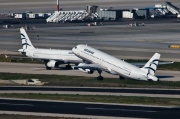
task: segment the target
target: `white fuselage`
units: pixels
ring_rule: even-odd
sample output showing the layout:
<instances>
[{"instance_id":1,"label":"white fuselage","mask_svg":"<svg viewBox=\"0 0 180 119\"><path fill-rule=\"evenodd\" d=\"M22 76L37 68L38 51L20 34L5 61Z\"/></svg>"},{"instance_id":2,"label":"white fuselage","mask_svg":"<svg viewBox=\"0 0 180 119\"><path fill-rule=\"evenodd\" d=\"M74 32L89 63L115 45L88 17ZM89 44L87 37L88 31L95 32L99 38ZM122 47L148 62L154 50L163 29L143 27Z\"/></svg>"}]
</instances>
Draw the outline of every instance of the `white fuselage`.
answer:
<instances>
[{"instance_id":1,"label":"white fuselage","mask_svg":"<svg viewBox=\"0 0 180 119\"><path fill-rule=\"evenodd\" d=\"M153 81L157 81L158 79L158 78L152 75L148 75L147 77L147 73L143 71L139 68L126 62L116 58L112 56L98 50L86 45L79 45L72 49L73 53L84 60L86 60L93 63L97 64L107 70L107 72L115 75L119 75L125 77L138 80L145 80L152 79Z\"/></svg>"},{"instance_id":2,"label":"white fuselage","mask_svg":"<svg viewBox=\"0 0 180 119\"><path fill-rule=\"evenodd\" d=\"M74 55L74 53L70 50L63 50L47 49L39 49L33 48L31 49L27 49L26 52L26 56L27 56L33 59L49 60L62 61L64 61L66 63L79 63L84 62L81 59Z\"/></svg>"}]
</instances>

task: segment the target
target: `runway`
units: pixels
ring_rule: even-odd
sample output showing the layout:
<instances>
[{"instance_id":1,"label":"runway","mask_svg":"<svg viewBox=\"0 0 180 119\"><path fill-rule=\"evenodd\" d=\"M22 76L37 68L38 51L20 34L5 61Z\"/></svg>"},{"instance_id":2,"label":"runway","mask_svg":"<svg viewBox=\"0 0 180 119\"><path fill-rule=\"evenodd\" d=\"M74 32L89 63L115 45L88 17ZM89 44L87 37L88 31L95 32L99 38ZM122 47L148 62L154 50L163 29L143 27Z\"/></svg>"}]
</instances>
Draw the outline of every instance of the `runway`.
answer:
<instances>
[{"instance_id":1,"label":"runway","mask_svg":"<svg viewBox=\"0 0 180 119\"><path fill-rule=\"evenodd\" d=\"M53 87L45 86L41 87L19 86L1 86L0 89L0 94L13 94L11 93L20 94L63 94L82 95L101 95L120 96L136 96L147 97L166 98L180 98L180 90L174 89L161 89L143 88L108 88L84 87L83 88L77 87Z\"/></svg>"},{"instance_id":2,"label":"runway","mask_svg":"<svg viewBox=\"0 0 180 119\"><path fill-rule=\"evenodd\" d=\"M157 89L141 88L100 88L86 87L80 88L82 87L59 87L43 86L39 87L35 86L36 87L30 86L1 86L0 89L0 91L26 91L24 92L29 91L60 91L77 92L100 92L104 93L102 92L117 93L132 93L149 94L169 94L173 95L177 94L180 95L180 90L176 89Z\"/></svg>"},{"instance_id":3,"label":"runway","mask_svg":"<svg viewBox=\"0 0 180 119\"><path fill-rule=\"evenodd\" d=\"M1 62L0 63L0 72L16 73L31 74L41 74L58 75L65 75L70 76L68 75L75 76L80 76L93 77L97 77L99 73L95 72L92 74L87 74L82 72L78 70L64 70L63 68L58 69L46 70L44 64L37 64L19 63ZM167 71L157 70L156 75L157 76L160 78L160 81L180 81L180 75L179 71ZM103 76L106 78L118 78L118 76L116 75L112 75L105 72L103 72L102 75ZM63 67L62 65L61 67Z\"/></svg>"},{"instance_id":4,"label":"runway","mask_svg":"<svg viewBox=\"0 0 180 119\"><path fill-rule=\"evenodd\" d=\"M67 102L45 101L26 100L10 99L0 99L0 110L3 111L15 111L21 113L21 112L42 113L64 114L82 115L87 116L96 116L98 119L98 116L106 116L110 118L113 117L117 117L115 118L121 117L140 118L144 118L163 119L179 119L180 115L180 108L176 107L165 107L145 106L139 106L123 105L107 104L89 103Z\"/></svg>"}]
</instances>

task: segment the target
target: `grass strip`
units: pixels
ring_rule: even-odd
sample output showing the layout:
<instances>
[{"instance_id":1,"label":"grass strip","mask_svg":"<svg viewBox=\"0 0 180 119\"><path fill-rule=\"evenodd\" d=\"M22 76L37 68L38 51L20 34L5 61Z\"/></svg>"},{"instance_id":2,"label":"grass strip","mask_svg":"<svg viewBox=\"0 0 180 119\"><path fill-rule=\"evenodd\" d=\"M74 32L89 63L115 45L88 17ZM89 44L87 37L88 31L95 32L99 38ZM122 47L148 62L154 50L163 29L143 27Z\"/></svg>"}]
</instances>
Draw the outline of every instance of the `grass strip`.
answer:
<instances>
[{"instance_id":1,"label":"grass strip","mask_svg":"<svg viewBox=\"0 0 180 119\"><path fill-rule=\"evenodd\" d=\"M27 56L21 55L8 55L9 57L6 58L5 55L1 54L0 57L0 62L7 62L20 63L31 63L42 64L43 62L39 60L33 60L30 58L25 57ZM10 56L12 56L19 57L19 58L14 58ZM23 58L20 58L21 56Z\"/></svg>"},{"instance_id":2,"label":"grass strip","mask_svg":"<svg viewBox=\"0 0 180 119\"><path fill-rule=\"evenodd\" d=\"M68 101L88 102L93 102L110 103L118 103L131 104L135 104L152 105L171 106L180 106L180 99L172 98L167 98L151 97L133 96L113 96L89 95L82 95L64 94L31 94L33 93L25 94L19 94L13 93L11 94L0 94L0 97L7 98L12 98L29 99L36 99L51 100Z\"/></svg>"},{"instance_id":3,"label":"grass strip","mask_svg":"<svg viewBox=\"0 0 180 119\"><path fill-rule=\"evenodd\" d=\"M180 81L176 82L167 81L163 82L162 81L158 82L136 81L138 80L122 80L115 78L116 79L110 78L104 78L104 80L102 81L95 80L97 79L93 77L71 76L55 75L31 74L27 74L11 73L0 73L0 79L7 80L13 80L34 79L40 79L40 81L44 82L48 82L48 83L44 85L49 86L70 86L91 87L121 87L146 88L179 88L180 86Z\"/></svg>"}]
</instances>

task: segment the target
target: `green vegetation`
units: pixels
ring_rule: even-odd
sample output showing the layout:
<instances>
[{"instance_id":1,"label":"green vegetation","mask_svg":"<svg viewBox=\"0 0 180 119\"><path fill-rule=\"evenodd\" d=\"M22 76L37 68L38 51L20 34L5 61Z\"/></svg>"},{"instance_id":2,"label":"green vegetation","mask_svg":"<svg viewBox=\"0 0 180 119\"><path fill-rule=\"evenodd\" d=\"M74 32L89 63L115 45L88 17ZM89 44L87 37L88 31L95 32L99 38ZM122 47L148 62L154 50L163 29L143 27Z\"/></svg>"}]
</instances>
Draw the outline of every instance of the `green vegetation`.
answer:
<instances>
[{"instance_id":1,"label":"green vegetation","mask_svg":"<svg viewBox=\"0 0 180 119\"><path fill-rule=\"evenodd\" d=\"M13 98L30 99L35 99L54 100L67 101L71 101L88 102L94 102L111 103L119 103L132 104L136 104L153 105L169 105L180 106L180 99L172 98L163 98L153 97L129 96L113 96L89 95L78 95L60 94L0 94L0 97L9 98Z\"/></svg>"},{"instance_id":2,"label":"green vegetation","mask_svg":"<svg viewBox=\"0 0 180 119\"><path fill-rule=\"evenodd\" d=\"M7 55L9 56L6 58L4 57L6 56L1 54L0 57L0 62L8 62L21 63L43 63L41 61L37 60L33 60L29 58L14 58L10 57L13 55ZM19 55L14 55L13 56L17 57L15 56L20 57L25 57L27 56Z\"/></svg>"},{"instance_id":3,"label":"green vegetation","mask_svg":"<svg viewBox=\"0 0 180 119\"><path fill-rule=\"evenodd\" d=\"M163 65L158 66L158 70L167 70L180 71L180 62L174 62L173 64Z\"/></svg>"},{"instance_id":4,"label":"green vegetation","mask_svg":"<svg viewBox=\"0 0 180 119\"><path fill-rule=\"evenodd\" d=\"M146 88L179 88L180 86L180 82L172 82L168 81L164 82L148 82L144 81L128 80L122 80L115 78L116 79L110 78L104 78L104 80L102 81L97 81L95 77L91 77L73 76L53 75L34 74L25 74L7 73L0 73L0 79L8 80L25 79L33 79L31 78L39 79L43 82L49 82L45 85L52 86L74 86L87 87L85 86L94 87L121 87Z\"/></svg>"}]
</instances>

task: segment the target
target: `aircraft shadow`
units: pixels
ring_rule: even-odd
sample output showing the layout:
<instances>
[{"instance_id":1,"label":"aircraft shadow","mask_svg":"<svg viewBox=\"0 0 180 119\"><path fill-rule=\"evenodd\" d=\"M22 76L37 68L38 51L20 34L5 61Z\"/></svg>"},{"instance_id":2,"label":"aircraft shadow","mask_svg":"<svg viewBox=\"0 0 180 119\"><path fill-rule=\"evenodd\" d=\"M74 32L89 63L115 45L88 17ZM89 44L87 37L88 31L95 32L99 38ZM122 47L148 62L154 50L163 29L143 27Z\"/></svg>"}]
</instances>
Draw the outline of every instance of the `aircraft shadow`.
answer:
<instances>
[{"instance_id":1,"label":"aircraft shadow","mask_svg":"<svg viewBox=\"0 0 180 119\"><path fill-rule=\"evenodd\" d=\"M54 68L51 70L74 70L71 68L59 67L58 68Z\"/></svg>"},{"instance_id":2,"label":"aircraft shadow","mask_svg":"<svg viewBox=\"0 0 180 119\"><path fill-rule=\"evenodd\" d=\"M157 78L162 79L170 78L174 78L174 76L156 76Z\"/></svg>"}]
</instances>

